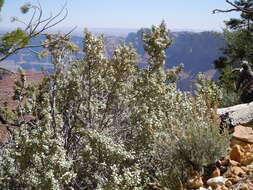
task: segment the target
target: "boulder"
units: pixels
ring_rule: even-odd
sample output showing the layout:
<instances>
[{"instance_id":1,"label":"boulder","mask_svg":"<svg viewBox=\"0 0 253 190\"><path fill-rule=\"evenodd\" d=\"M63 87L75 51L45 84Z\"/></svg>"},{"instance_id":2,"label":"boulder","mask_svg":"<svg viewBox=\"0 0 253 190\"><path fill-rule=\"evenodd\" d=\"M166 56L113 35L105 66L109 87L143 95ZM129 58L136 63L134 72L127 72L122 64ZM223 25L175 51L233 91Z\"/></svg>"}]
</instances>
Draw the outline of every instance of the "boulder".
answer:
<instances>
[{"instance_id":1,"label":"boulder","mask_svg":"<svg viewBox=\"0 0 253 190\"><path fill-rule=\"evenodd\" d=\"M231 144L233 144L232 142L236 140L237 142L237 144L239 144L238 141L242 141L243 142L239 145L245 145L245 143L253 144L253 129L250 127L246 127L239 125L235 127L233 135L232 134Z\"/></svg>"},{"instance_id":2,"label":"boulder","mask_svg":"<svg viewBox=\"0 0 253 190\"><path fill-rule=\"evenodd\" d=\"M227 123L231 125L231 126L244 125L251 125L253 122L253 102L250 102L252 103L241 104L225 108L221 108L217 109L217 113L220 117L222 121Z\"/></svg>"}]
</instances>

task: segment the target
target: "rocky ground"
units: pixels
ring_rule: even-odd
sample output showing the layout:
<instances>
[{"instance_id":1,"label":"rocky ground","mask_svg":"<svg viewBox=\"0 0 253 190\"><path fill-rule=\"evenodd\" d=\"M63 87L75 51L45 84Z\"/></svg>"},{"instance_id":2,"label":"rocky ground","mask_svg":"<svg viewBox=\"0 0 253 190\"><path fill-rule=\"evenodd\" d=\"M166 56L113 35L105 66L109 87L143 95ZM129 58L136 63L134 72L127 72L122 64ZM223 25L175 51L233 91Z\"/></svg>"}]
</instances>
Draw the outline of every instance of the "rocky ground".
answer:
<instances>
[{"instance_id":1,"label":"rocky ground","mask_svg":"<svg viewBox=\"0 0 253 190\"><path fill-rule=\"evenodd\" d=\"M222 159L216 163L211 172L209 176L205 177L201 176L198 172L194 171L189 171L192 177L188 181L188 190L253 190L253 131L251 127L247 127L239 125L235 127L231 140L230 148L227 156Z\"/></svg>"}]
</instances>

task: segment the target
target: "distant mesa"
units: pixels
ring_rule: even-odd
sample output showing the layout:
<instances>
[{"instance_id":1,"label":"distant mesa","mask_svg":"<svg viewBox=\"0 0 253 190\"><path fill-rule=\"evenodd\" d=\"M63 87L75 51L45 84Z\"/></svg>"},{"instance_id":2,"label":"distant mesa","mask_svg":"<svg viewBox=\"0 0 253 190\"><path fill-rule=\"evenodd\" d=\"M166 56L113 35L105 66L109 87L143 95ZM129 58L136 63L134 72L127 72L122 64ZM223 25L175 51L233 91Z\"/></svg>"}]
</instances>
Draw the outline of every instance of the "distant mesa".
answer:
<instances>
[{"instance_id":1,"label":"distant mesa","mask_svg":"<svg viewBox=\"0 0 253 190\"><path fill-rule=\"evenodd\" d=\"M182 86L182 84L188 83L187 81L194 79L197 73L201 72L206 74L214 79L218 79L218 75L214 69L213 62L223 54L219 49L225 45L224 41L221 36L214 32L206 31L208 32L180 32L171 32L171 37L173 40L171 45L166 51L166 63L165 67L168 69L178 65L182 63L184 64L184 72L183 76L182 74L181 89L185 90L189 84ZM10 57L5 61L0 63L0 67L2 67L15 71L20 67L24 68L23 69L37 72L41 72L41 69L46 70L44 71L52 72L53 70L52 64L50 64L50 59L39 59L36 55L32 53L28 50L22 50L18 53ZM104 39L105 45L105 51L107 56L112 56L114 50L117 46L123 42L127 44L132 44L136 50L139 55L140 59L140 67L144 67L147 62L147 56L143 48L142 35L141 29L136 32L131 32L126 36L114 36L112 32L110 36L105 35ZM72 41L76 44L82 49L82 45L83 37L76 36L72 36ZM39 37L32 40L32 44L38 44L44 37ZM36 49L36 51L40 51L42 49ZM148 32L149 28L144 30Z\"/></svg>"},{"instance_id":2,"label":"distant mesa","mask_svg":"<svg viewBox=\"0 0 253 190\"><path fill-rule=\"evenodd\" d=\"M214 69L213 64L214 60L215 60L222 55L222 52L218 49L224 46L224 40L214 32L200 32L199 33L193 32L171 32L172 43L170 47L166 51L166 58L167 56L166 64L166 68L171 68L171 67L180 65L182 62L184 65L184 71L189 73L195 74L201 72L206 72L210 70ZM143 48L142 35L141 30L136 33L131 33L126 37L125 42L128 44L132 44L137 51L138 55L145 56L145 52ZM145 29L145 32L149 32L149 29Z\"/></svg>"}]
</instances>

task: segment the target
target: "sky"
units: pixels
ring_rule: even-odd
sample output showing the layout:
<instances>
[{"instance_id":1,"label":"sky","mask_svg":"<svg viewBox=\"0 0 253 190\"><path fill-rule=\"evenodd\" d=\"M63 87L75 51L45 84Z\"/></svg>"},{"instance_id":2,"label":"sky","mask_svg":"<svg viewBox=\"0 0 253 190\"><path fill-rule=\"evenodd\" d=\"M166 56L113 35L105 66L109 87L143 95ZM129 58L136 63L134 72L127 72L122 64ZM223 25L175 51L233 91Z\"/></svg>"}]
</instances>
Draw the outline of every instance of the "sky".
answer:
<instances>
[{"instance_id":1,"label":"sky","mask_svg":"<svg viewBox=\"0 0 253 190\"><path fill-rule=\"evenodd\" d=\"M154 24L157 25L164 19L167 24L168 28L172 30L220 30L225 27L224 20L228 20L229 18L239 16L235 13L226 13L212 14L212 10L217 8L224 9L229 8L229 7L224 0L65 0L39 0L44 10L44 15L47 16L51 13L57 13L65 3L69 13L67 19L56 27L61 28L71 28L76 26L80 29L87 28L110 28L133 29L138 29L144 27L149 27ZM30 2L36 5L37 1L33 0L28 1L26 0L5 0L5 4L2 10L0 26L2 29L16 27L18 23L11 23L10 18L14 16L24 19L28 18L29 14L24 16L20 12L19 7L25 3Z\"/></svg>"}]
</instances>

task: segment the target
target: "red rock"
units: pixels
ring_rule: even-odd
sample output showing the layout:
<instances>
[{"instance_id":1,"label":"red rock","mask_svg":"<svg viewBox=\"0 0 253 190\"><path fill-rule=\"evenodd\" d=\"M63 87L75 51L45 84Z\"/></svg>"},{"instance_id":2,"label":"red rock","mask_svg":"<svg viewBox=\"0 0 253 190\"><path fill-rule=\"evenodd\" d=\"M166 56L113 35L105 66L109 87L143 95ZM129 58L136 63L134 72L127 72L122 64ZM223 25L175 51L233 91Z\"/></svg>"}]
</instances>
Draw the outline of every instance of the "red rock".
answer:
<instances>
[{"instance_id":1,"label":"red rock","mask_svg":"<svg viewBox=\"0 0 253 190\"><path fill-rule=\"evenodd\" d=\"M235 145L232 149L230 153L230 159L236 161L240 163L243 156L243 153L241 147L239 145Z\"/></svg>"}]
</instances>

